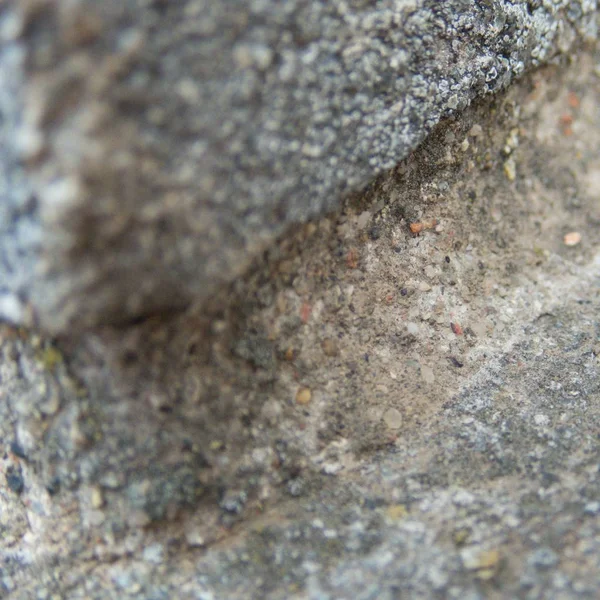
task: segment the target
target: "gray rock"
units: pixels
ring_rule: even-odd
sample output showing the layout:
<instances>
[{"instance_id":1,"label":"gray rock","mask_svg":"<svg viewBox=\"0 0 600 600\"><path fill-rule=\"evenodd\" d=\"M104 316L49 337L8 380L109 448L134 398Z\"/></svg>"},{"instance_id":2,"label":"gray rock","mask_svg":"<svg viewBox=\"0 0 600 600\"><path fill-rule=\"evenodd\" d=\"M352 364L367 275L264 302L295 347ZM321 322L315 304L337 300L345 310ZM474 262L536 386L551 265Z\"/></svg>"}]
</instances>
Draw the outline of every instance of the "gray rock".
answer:
<instances>
[{"instance_id":1,"label":"gray rock","mask_svg":"<svg viewBox=\"0 0 600 600\"><path fill-rule=\"evenodd\" d=\"M0 326L0 596L13 600L37 598L163 600L377 598L597 598L600 585L600 400L600 206L597 193L600 185L600 48L595 43L557 63L537 70L488 101L478 102L443 123L419 148L335 214L312 223L310 244L288 244L280 253L285 265L266 261L252 276L238 280L216 321L200 310L51 340L25 327ZM21 3L46 17L25 35L43 34L58 3ZM268 69L278 60L259 42L248 51L256 69ZM1 304L15 317L34 318L27 304L7 294ZM184 4L150 1L143 10L172 9ZM529 2L531 12L551 10L551 2ZM311 391L310 403L296 403L297 391ZM580 20L575 2L563 16ZM396 420L387 428L384 416L393 408ZM334 341L336 352L325 352L324 340ZM417 235L408 225L430 223ZM94 40L94 20L83 29ZM2 32L16 36L9 19ZM111 3L89 4L109 11Z\"/></svg>"},{"instance_id":2,"label":"gray rock","mask_svg":"<svg viewBox=\"0 0 600 600\"><path fill-rule=\"evenodd\" d=\"M259 253L291 227L336 208L342 196L362 186L407 155L441 119L465 108L474 98L497 91L531 67L537 66L596 34L596 2L585 0L531 2L452 0L447 2L400 0L376 3L290 0L217 1L75 0L8 0L0 10L0 281L0 315L14 322L39 325L53 332L69 332L78 327L127 322L152 313L177 310L193 302L201 303L246 270Z\"/></svg>"}]
</instances>

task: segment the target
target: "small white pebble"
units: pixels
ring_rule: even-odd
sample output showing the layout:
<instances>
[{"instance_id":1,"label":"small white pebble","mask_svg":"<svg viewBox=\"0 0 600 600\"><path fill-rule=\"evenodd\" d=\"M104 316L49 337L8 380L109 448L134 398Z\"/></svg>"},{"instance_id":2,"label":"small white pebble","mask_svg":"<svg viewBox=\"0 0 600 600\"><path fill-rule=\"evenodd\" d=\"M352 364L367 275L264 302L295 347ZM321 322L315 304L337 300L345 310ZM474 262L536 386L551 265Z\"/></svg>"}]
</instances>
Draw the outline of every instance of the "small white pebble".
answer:
<instances>
[{"instance_id":1,"label":"small white pebble","mask_svg":"<svg viewBox=\"0 0 600 600\"><path fill-rule=\"evenodd\" d=\"M406 325L407 332L412 335L416 335L415 336L419 334L419 325L415 323L409 321Z\"/></svg>"},{"instance_id":2,"label":"small white pebble","mask_svg":"<svg viewBox=\"0 0 600 600\"><path fill-rule=\"evenodd\" d=\"M563 240L565 245L568 246L574 246L578 245L581 241L582 237L580 233L578 232L569 232L564 236Z\"/></svg>"}]
</instances>

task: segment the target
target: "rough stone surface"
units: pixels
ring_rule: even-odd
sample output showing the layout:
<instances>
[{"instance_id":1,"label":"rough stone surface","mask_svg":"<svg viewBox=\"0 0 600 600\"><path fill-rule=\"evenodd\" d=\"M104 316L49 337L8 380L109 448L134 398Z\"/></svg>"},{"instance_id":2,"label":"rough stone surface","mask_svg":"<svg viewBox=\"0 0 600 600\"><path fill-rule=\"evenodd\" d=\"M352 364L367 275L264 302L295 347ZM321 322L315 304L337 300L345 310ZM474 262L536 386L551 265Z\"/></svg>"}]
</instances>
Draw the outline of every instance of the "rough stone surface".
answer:
<instances>
[{"instance_id":1,"label":"rough stone surface","mask_svg":"<svg viewBox=\"0 0 600 600\"><path fill-rule=\"evenodd\" d=\"M72 339L51 340L24 328L2 327L0 352L0 596L15 600L54 598L227 599L508 598L596 598L600 582L600 254L600 88L598 48L591 47L559 65L540 69L492 100L477 103L441 123L416 152L347 201L339 214L318 220L283 238L252 276L240 281L210 309L148 320L126 330L103 329ZM309 403L295 401L302 389L311 390ZM578 232L578 244L565 245L565 235Z\"/></svg>"},{"instance_id":2,"label":"rough stone surface","mask_svg":"<svg viewBox=\"0 0 600 600\"><path fill-rule=\"evenodd\" d=\"M503 0L388 0L375 3L358 1L194 0L171 2L163 0L9 0L0 6L0 212L0 314L11 321L64 333L83 326L123 322L201 302L245 270L255 257L288 229L335 208L343 195L364 185L376 174L392 168L442 119L464 109L476 97L497 91L525 72L596 36L597 2L590 0L515 1ZM510 160L504 169L515 174Z\"/></svg>"}]
</instances>

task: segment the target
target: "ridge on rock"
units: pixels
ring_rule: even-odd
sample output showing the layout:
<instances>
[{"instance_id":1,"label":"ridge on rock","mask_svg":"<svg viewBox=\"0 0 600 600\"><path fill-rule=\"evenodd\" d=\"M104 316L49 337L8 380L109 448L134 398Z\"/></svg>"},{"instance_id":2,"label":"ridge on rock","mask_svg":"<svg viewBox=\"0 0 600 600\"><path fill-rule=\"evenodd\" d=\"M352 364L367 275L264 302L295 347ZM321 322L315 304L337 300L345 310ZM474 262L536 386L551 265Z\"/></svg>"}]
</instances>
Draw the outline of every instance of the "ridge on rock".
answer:
<instances>
[{"instance_id":1,"label":"ridge on rock","mask_svg":"<svg viewBox=\"0 0 600 600\"><path fill-rule=\"evenodd\" d=\"M362 186L407 155L442 118L466 107L475 97L498 91L529 68L547 62L580 41L596 37L596 3L590 0L531 2L452 0L445 2L401 0L372 3L289 0L153 2L107 0L101 3L84 0L35 2L10 0L0 9L0 196L0 315L16 323L36 324L53 333L63 333L101 324L125 323L153 313L176 310L192 303L202 303L224 285L244 273L253 260L288 228L334 209L344 195Z\"/></svg>"}]
</instances>

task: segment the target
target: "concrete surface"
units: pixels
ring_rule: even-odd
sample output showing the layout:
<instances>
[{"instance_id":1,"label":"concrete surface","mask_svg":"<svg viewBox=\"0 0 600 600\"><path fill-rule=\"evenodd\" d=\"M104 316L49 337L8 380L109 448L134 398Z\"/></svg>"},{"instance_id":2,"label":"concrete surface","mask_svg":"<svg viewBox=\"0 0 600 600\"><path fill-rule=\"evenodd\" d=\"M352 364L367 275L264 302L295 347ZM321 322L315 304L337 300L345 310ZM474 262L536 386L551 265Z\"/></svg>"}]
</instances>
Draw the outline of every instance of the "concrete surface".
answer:
<instances>
[{"instance_id":1,"label":"concrete surface","mask_svg":"<svg viewBox=\"0 0 600 600\"><path fill-rule=\"evenodd\" d=\"M598 49L592 45L557 65L535 71L497 97L477 103L442 122L415 152L347 201L339 212L281 237L252 273L200 310L146 321L126 329L103 328L76 338L52 340L24 328L3 327L0 360L0 436L4 451L0 463L0 587L8 599L81 598L197 599L595 598L600 583L599 294L600 153Z\"/></svg>"},{"instance_id":2,"label":"concrete surface","mask_svg":"<svg viewBox=\"0 0 600 600\"><path fill-rule=\"evenodd\" d=\"M171 2L160 0L9 0L0 6L0 198L0 315L14 323L40 327L52 333L72 334L90 326L130 322L149 315L176 311L207 299L243 272L284 233L339 206L340 200L404 158L440 120L466 108L473 99L499 90L524 73L597 36L597 2L590 0L515 1L503 0L390 0L374 3L358 1L194 0Z\"/></svg>"}]
</instances>

